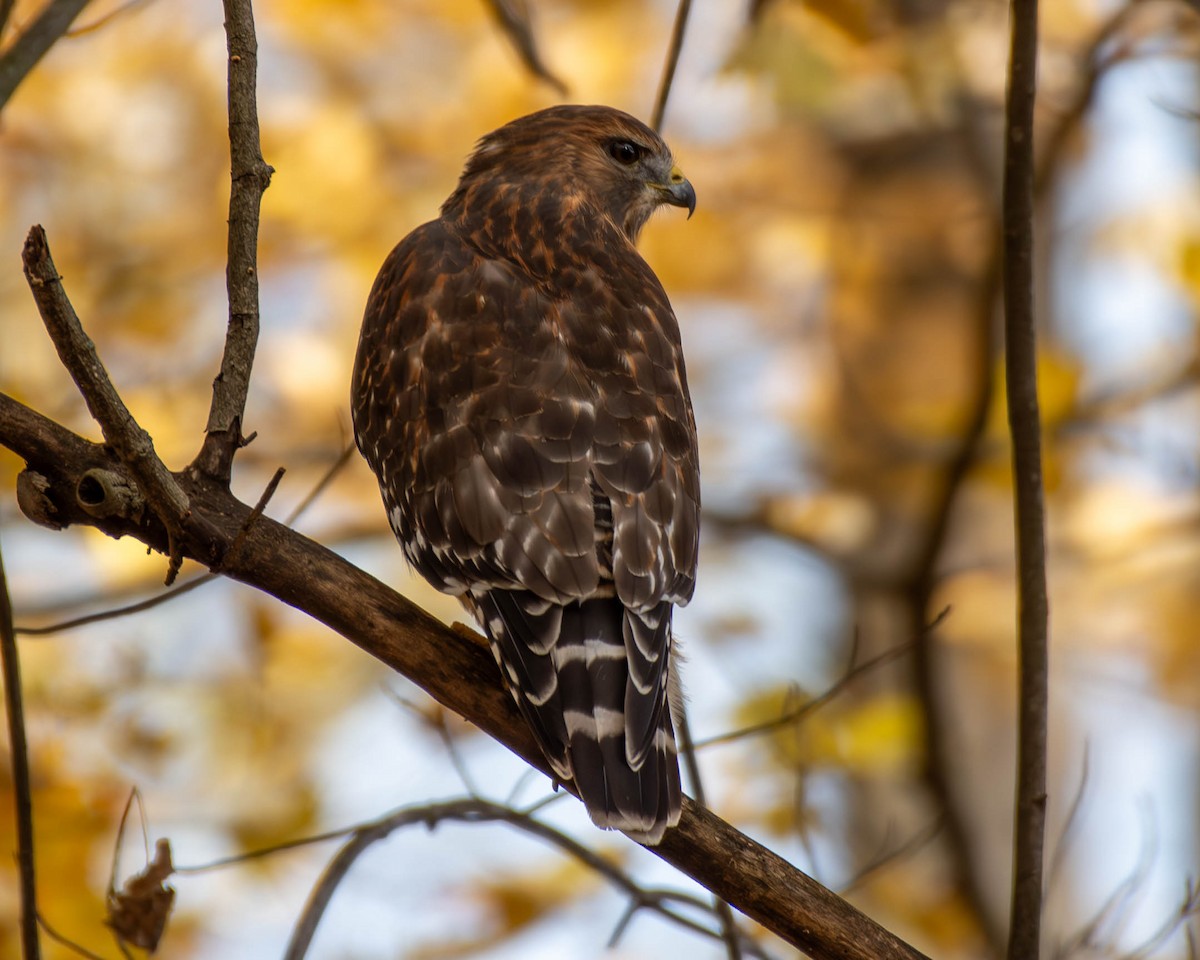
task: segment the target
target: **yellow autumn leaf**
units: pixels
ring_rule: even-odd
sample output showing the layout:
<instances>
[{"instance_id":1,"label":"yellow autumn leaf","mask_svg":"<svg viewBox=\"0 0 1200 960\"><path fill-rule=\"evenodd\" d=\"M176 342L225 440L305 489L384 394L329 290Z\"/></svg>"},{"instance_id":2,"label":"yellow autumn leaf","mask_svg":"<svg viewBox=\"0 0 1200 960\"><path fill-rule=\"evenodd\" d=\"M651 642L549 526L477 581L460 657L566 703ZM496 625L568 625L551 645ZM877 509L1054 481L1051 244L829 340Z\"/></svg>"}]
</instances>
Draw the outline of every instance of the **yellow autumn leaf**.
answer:
<instances>
[{"instance_id":1,"label":"yellow autumn leaf","mask_svg":"<svg viewBox=\"0 0 1200 960\"><path fill-rule=\"evenodd\" d=\"M836 751L835 760L850 769L866 775L874 775L899 772L912 766L920 756L922 716L919 706L911 696L885 694L867 700L838 715L833 734Z\"/></svg>"},{"instance_id":2,"label":"yellow autumn leaf","mask_svg":"<svg viewBox=\"0 0 1200 960\"><path fill-rule=\"evenodd\" d=\"M1200 236L1193 234L1188 234L1179 241L1176 259L1176 270L1182 285L1194 302L1200 302Z\"/></svg>"}]
</instances>

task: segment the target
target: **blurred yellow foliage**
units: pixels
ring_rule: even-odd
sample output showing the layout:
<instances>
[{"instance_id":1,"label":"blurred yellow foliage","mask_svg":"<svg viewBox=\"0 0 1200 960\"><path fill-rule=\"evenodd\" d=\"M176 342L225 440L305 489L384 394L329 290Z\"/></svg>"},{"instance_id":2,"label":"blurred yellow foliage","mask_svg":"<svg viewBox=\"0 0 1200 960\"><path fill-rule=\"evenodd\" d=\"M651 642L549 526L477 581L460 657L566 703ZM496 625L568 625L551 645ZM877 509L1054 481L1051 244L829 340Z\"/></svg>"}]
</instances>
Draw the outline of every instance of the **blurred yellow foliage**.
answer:
<instances>
[{"instance_id":1,"label":"blurred yellow foliage","mask_svg":"<svg viewBox=\"0 0 1200 960\"><path fill-rule=\"evenodd\" d=\"M892 775L912 765L919 756L922 742L921 717L918 706L911 697L884 694L849 704L821 705L810 711L804 708L809 699L791 689L770 688L761 691L739 704L735 717L734 729L762 727L776 749L789 765L805 770L825 766L831 766L865 776Z\"/></svg>"},{"instance_id":2,"label":"blurred yellow foliage","mask_svg":"<svg viewBox=\"0 0 1200 960\"><path fill-rule=\"evenodd\" d=\"M979 339L992 318L981 299L994 258L1006 25L1002 6L971 3L912 8L865 0L773 0L749 26L738 4L697 4L664 132L700 195L695 218L667 210L649 225L640 247L677 305L698 405L707 477L735 477L735 489L705 499L805 548L778 552L770 610L759 606L723 530L710 524L696 609L713 599L693 659L769 656L768 687L728 669L733 727L771 723L807 701L809 658L792 660L801 636L822 657L856 624L872 647L912 640L908 593L949 465L979 392ZM103 24L62 40L18 89L0 123L0 390L97 439L98 435L43 331L16 258L29 225L44 222L69 295L122 394L170 467L184 467L199 447L227 317L224 269L229 178L220 4L93 0L78 25ZM363 305L378 263L409 229L435 216L478 136L514 117L557 101L553 88L528 76L481 0L258 0L260 102L264 158L277 169L262 209L262 335L245 427L260 436L239 458L234 490L252 502L277 465L289 468L271 515L294 505L349 439L345 394ZM22 644L34 766L43 910L59 930L115 957L101 922L116 819L131 779L171 800L161 818L198 828L215 847L262 847L327 826L326 798L359 786L330 782L319 751L325 736L392 680L360 651L291 611L240 588L213 585L150 616ZM1194 358L1184 336L1159 350L1175 363L1167 414L1083 418L1083 385L1095 382L1085 319L1056 315L1058 291L1045 306L1047 326L1066 335L1040 343L1038 374L1050 509L1055 643L1081 657L1113 650L1151 664L1152 694L1195 703L1197 595ZM867 863L884 824L922 821L928 800L917 776L925 721L899 670L718 755L720 814ZM934 639L944 694L985 728L978 742L1000 743L1011 725L1014 613L1011 496L1002 372L998 365L984 445L955 498L934 569L933 608L954 607ZM630 0L530 2L546 61L570 86L569 98L648 114L662 67L672 6ZM35 536L8 497L0 511L19 620L53 621L159 591L165 559L89 531ZM1200 244L1194 191L1180 190L1071 231L1046 231L1047 255L1074 232L1087 263L1131 263L1200 304ZM404 943L412 957L465 957L534 927L599 888L583 867L557 859L552 866L463 881L456 893L486 916L440 944ZM872 874L857 895L940 958L973 960L978 951L977 909L929 862L945 853L940 839L924 854ZM466 619L459 603L407 574L367 470L355 460L303 520L309 530L446 621ZM1038 138L1058 122L1087 71L1082 56L1108 10L1075 0L1045 6ZM167 943L172 957L210 956L227 946L185 885ZM986 800L1009 789L991 760L960 749L950 771L987 832ZM844 585L815 616L788 594L789 577L815 567ZM0 870L0 955L15 955L13 876ZM1070 175L1107 135L1100 125L1075 129L1061 174ZM785 611L797 621L786 639L758 653L743 642ZM414 717L394 704L397 731L414 741L441 716L422 699ZM42 0L18 0L0 48L37 15ZM0 450L0 486L11 492L21 461ZM1154 423L1161 447L1139 448L1138 423ZM1139 53L1147 26L1113 42ZM6 769L0 772L0 807L12 806ZM0 845L13 850L11 817L3 816ZM1002 857L979 858L990 882ZM1182 20L1169 40L1190 41Z\"/></svg>"},{"instance_id":3,"label":"blurred yellow foliage","mask_svg":"<svg viewBox=\"0 0 1200 960\"><path fill-rule=\"evenodd\" d=\"M575 860L563 860L537 871L509 875L494 882L477 884L470 894L483 904L494 919L499 936L510 936L543 918L547 913L576 898L582 893L596 888L600 881L594 872Z\"/></svg>"}]
</instances>

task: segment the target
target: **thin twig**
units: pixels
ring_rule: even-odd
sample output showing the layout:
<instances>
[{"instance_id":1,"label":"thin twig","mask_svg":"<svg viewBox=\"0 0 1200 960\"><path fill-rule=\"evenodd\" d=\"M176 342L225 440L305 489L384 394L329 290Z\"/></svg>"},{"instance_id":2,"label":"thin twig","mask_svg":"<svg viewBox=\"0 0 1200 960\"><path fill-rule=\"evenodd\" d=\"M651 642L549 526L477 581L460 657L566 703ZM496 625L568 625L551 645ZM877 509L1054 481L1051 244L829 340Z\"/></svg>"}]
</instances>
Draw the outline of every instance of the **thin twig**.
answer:
<instances>
[{"instance_id":1,"label":"thin twig","mask_svg":"<svg viewBox=\"0 0 1200 960\"><path fill-rule=\"evenodd\" d=\"M420 705L406 698L389 686L385 686L383 690L385 695L397 705L410 714L424 727L432 727L438 735L454 769L468 795L475 797L481 796L481 792L478 788L448 726L446 713L440 705L436 705L433 711L424 710Z\"/></svg>"},{"instance_id":2,"label":"thin twig","mask_svg":"<svg viewBox=\"0 0 1200 960\"><path fill-rule=\"evenodd\" d=\"M1046 575L1044 502L1037 381L1034 299L1034 118L1038 34L1038 0L1013 0L1006 121L1003 203L1003 244L1006 360L1005 375L1012 453L1017 545L1019 699L1018 708L1018 755L1012 900L1007 960L1036 960L1039 955L1043 891L1043 857L1046 793L1048 686L1048 605Z\"/></svg>"},{"instance_id":3,"label":"thin twig","mask_svg":"<svg viewBox=\"0 0 1200 960\"><path fill-rule=\"evenodd\" d=\"M15 4L15 0L0 0L0 42L3 42L3 36Z\"/></svg>"},{"instance_id":4,"label":"thin twig","mask_svg":"<svg viewBox=\"0 0 1200 960\"><path fill-rule=\"evenodd\" d=\"M939 818L928 826L919 831L898 846L889 848L874 857L851 878L839 888L839 893L844 896L848 895L860 886L873 875L888 866L915 853L933 841L943 829L943 819Z\"/></svg>"},{"instance_id":5,"label":"thin twig","mask_svg":"<svg viewBox=\"0 0 1200 960\"><path fill-rule=\"evenodd\" d=\"M551 85L560 96L566 96L568 89L564 82L549 69L541 55L534 34L528 5L522 0L485 0L486 4L527 69L536 77Z\"/></svg>"},{"instance_id":6,"label":"thin twig","mask_svg":"<svg viewBox=\"0 0 1200 960\"><path fill-rule=\"evenodd\" d=\"M110 865L110 876L105 895L110 899L117 887L117 881L118 867L121 855L128 816L136 799L139 808L143 831L143 839L146 845L146 860L150 860L146 824L145 810L142 805L140 793L135 785L131 790L120 818Z\"/></svg>"},{"instance_id":7,"label":"thin twig","mask_svg":"<svg viewBox=\"0 0 1200 960\"><path fill-rule=\"evenodd\" d=\"M125 0L125 2L106 12L90 22L68 30L66 36L73 38L89 34L102 28L116 18L125 14L147 0Z\"/></svg>"},{"instance_id":8,"label":"thin twig","mask_svg":"<svg viewBox=\"0 0 1200 960\"><path fill-rule=\"evenodd\" d=\"M175 866L173 871L177 874L198 874L233 866L237 866L247 862L262 859L284 852L343 838L359 828L349 827L324 832L259 848L220 858L202 864Z\"/></svg>"},{"instance_id":9,"label":"thin twig","mask_svg":"<svg viewBox=\"0 0 1200 960\"><path fill-rule=\"evenodd\" d=\"M106 441L116 452L167 531L169 562L166 584L173 582L182 560L179 544L184 522L190 515L190 504L187 496L156 453L151 437L136 421L113 386L91 340L86 334L64 289L49 249L44 228L36 225L29 230L22 254L25 274L43 322L64 366L71 375L91 414L100 427Z\"/></svg>"},{"instance_id":10,"label":"thin twig","mask_svg":"<svg viewBox=\"0 0 1200 960\"><path fill-rule=\"evenodd\" d=\"M1049 891L1057 888L1057 879L1064 864L1071 844L1072 836L1077 825L1089 779L1090 757L1090 746L1085 742L1082 757L1082 763L1079 781L1054 849L1047 872L1046 887Z\"/></svg>"},{"instance_id":11,"label":"thin twig","mask_svg":"<svg viewBox=\"0 0 1200 960\"><path fill-rule=\"evenodd\" d=\"M293 525L300 517L325 491L337 475L350 460L356 448L355 443L349 443L339 454L322 475L317 482L285 518L284 523L289 526Z\"/></svg>"},{"instance_id":12,"label":"thin twig","mask_svg":"<svg viewBox=\"0 0 1200 960\"><path fill-rule=\"evenodd\" d=\"M217 579L221 574L209 572L175 586L168 591L144 600L38 627L16 626L16 635L33 637L51 635L84 626L146 611L171 601ZM343 450L304 497L282 521L287 526L292 526L326 489L338 473L348 461L355 446L351 445Z\"/></svg>"},{"instance_id":13,"label":"thin twig","mask_svg":"<svg viewBox=\"0 0 1200 960\"><path fill-rule=\"evenodd\" d=\"M311 894L295 926L283 960L303 960L321 919L337 888L357 859L367 848L401 828L420 823L432 829L445 820L468 823L504 822L550 842L611 882L630 897L632 909L651 909L688 929L714 939L721 939L721 934L669 908L667 902L675 902L708 912L711 908L703 901L689 894L642 888L619 867L568 835L515 809L478 798L468 798L403 808L349 831L352 836L329 863ZM761 950L755 949L756 955L762 956Z\"/></svg>"},{"instance_id":14,"label":"thin twig","mask_svg":"<svg viewBox=\"0 0 1200 960\"><path fill-rule=\"evenodd\" d=\"M68 938L53 928L39 913L38 923L49 938L87 960L107 960Z\"/></svg>"},{"instance_id":15,"label":"thin twig","mask_svg":"<svg viewBox=\"0 0 1200 960\"><path fill-rule=\"evenodd\" d=\"M942 812L943 833L955 882L988 942L990 955L1001 951L1003 934L987 911L982 877L977 869L965 814L956 801L951 781L959 765L951 756L937 685L935 632L922 629L939 580L938 562L950 533L954 509L981 451L992 407L997 350L994 315L999 286L999 268L994 255L979 286L975 309L974 390L963 431L940 480L936 496L905 591L909 607L910 624L916 635L912 659L914 692L923 712L924 754L922 773L925 786Z\"/></svg>"},{"instance_id":16,"label":"thin twig","mask_svg":"<svg viewBox=\"0 0 1200 960\"><path fill-rule=\"evenodd\" d=\"M34 637L51 635L88 625L115 619L149 610L172 600L218 578L218 574L206 573L193 579L176 585L169 590L142 601L37 627L21 626L17 627L17 633L22 636Z\"/></svg>"},{"instance_id":17,"label":"thin twig","mask_svg":"<svg viewBox=\"0 0 1200 960\"><path fill-rule=\"evenodd\" d=\"M19 658L13 622L11 601L4 569L2 552L0 552L0 661L3 665L6 712L8 724L15 811L20 899L20 935L24 960L38 960L40 953L38 933L32 799Z\"/></svg>"},{"instance_id":18,"label":"thin twig","mask_svg":"<svg viewBox=\"0 0 1200 960\"><path fill-rule=\"evenodd\" d=\"M1150 934L1135 948L1121 956L1120 960L1146 960L1187 923L1200 912L1200 888L1191 877L1186 877L1184 884L1184 895L1172 913L1165 917L1158 928Z\"/></svg>"},{"instance_id":19,"label":"thin twig","mask_svg":"<svg viewBox=\"0 0 1200 960\"><path fill-rule=\"evenodd\" d=\"M52 0L13 44L0 58L0 110L5 106L20 83L53 45L68 29L71 23L86 5L89 0ZM10 0L4 0L0 5L0 33L7 21L12 7Z\"/></svg>"},{"instance_id":20,"label":"thin twig","mask_svg":"<svg viewBox=\"0 0 1200 960\"><path fill-rule=\"evenodd\" d=\"M1157 838L1152 832L1139 850L1138 859L1127 875L1118 883L1088 920L1076 931L1074 935L1056 950L1056 957L1071 957L1106 941L1115 940L1118 928L1128 920L1128 914L1135 897L1144 888L1157 855ZM1106 924L1110 929L1110 933L1102 934ZM1147 822L1148 828L1153 829L1153 822Z\"/></svg>"},{"instance_id":21,"label":"thin twig","mask_svg":"<svg viewBox=\"0 0 1200 960\"><path fill-rule=\"evenodd\" d=\"M844 674L820 695L774 718L701 740L694 745L697 749L731 743L797 723L826 704L844 691L849 685L862 676L913 650L915 641L909 641L885 651L857 665L851 665ZM950 608L946 608L926 629L931 630L943 621Z\"/></svg>"},{"instance_id":22,"label":"thin twig","mask_svg":"<svg viewBox=\"0 0 1200 960\"><path fill-rule=\"evenodd\" d=\"M286 471L284 467L279 467L272 476L256 503L242 524L236 537L224 555L223 562L228 562L235 558L255 522L262 516L264 511L277 489Z\"/></svg>"},{"instance_id":23,"label":"thin twig","mask_svg":"<svg viewBox=\"0 0 1200 960\"><path fill-rule=\"evenodd\" d=\"M666 107L674 81L691 7L691 0L680 0L673 26L671 38L663 73L651 118L650 126L656 131L660 131L663 123Z\"/></svg>"},{"instance_id":24,"label":"thin twig","mask_svg":"<svg viewBox=\"0 0 1200 960\"><path fill-rule=\"evenodd\" d=\"M229 303L229 321L220 372L215 381L204 443L191 469L228 484L235 452L250 441L242 436L242 427L250 376L259 333L259 295L257 248L261 199L274 171L262 158L256 99L257 44L251 0L224 0L228 55L228 103L231 168L227 263L227 287Z\"/></svg>"},{"instance_id":25,"label":"thin twig","mask_svg":"<svg viewBox=\"0 0 1200 960\"><path fill-rule=\"evenodd\" d=\"M1112 12L1101 24L1079 58L1079 79L1075 94L1056 122L1047 132L1034 177L1034 195L1040 199L1052 191L1063 168L1068 149L1093 103L1101 80L1112 67L1128 57L1131 51L1119 46L1112 53L1106 54L1105 50L1126 27L1136 12L1146 5L1141 0L1131 0Z\"/></svg>"}]
</instances>

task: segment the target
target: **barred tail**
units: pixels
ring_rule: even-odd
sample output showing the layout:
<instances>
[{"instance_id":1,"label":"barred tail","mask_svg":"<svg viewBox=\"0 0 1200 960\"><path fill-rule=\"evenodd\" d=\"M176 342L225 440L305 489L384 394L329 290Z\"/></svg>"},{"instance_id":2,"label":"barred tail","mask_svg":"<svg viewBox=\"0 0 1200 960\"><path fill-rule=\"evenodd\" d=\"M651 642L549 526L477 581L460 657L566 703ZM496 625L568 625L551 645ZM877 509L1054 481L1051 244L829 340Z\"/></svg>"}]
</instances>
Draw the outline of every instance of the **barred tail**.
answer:
<instances>
[{"instance_id":1,"label":"barred tail","mask_svg":"<svg viewBox=\"0 0 1200 960\"><path fill-rule=\"evenodd\" d=\"M509 688L557 775L573 780L592 820L600 827L621 830L642 843L658 844L667 828L677 824L681 813L681 789L675 740L667 693L671 606L665 603L644 615L629 611L616 598L600 598L558 606L527 593L494 589L478 599L481 615Z\"/></svg>"}]
</instances>

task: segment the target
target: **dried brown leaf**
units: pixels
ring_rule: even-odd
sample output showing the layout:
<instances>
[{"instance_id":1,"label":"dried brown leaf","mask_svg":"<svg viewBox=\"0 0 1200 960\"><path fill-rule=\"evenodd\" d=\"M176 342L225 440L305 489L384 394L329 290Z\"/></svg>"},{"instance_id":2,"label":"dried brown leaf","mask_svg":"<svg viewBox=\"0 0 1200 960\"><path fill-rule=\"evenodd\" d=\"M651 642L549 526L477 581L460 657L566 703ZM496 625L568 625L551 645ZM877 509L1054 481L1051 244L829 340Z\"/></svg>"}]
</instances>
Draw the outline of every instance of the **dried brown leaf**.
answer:
<instances>
[{"instance_id":1,"label":"dried brown leaf","mask_svg":"<svg viewBox=\"0 0 1200 960\"><path fill-rule=\"evenodd\" d=\"M174 872L169 841L160 838L156 843L154 856L143 870L129 879L119 891L110 890L107 900L108 915L106 921L120 942L144 949L151 953L157 949L173 906L175 890L164 882Z\"/></svg>"}]
</instances>

